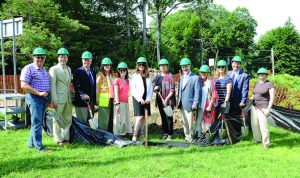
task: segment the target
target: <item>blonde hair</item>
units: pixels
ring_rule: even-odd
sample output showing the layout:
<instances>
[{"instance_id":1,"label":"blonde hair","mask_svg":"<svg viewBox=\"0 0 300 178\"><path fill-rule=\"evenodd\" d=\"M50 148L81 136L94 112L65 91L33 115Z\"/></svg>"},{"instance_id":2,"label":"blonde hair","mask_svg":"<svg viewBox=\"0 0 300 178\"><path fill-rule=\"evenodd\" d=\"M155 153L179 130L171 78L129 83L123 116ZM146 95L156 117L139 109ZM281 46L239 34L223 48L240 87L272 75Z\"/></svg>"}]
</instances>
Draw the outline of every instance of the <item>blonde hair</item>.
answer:
<instances>
[{"instance_id":1,"label":"blonde hair","mask_svg":"<svg viewBox=\"0 0 300 178\"><path fill-rule=\"evenodd\" d=\"M220 76L220 72L218 71L218 67L215 73L215 78L219 78ZM228 70L226 66L225 68L225 72L224 70L225 76L227 76L227 72Z\"/></svg>"}]
</instances>

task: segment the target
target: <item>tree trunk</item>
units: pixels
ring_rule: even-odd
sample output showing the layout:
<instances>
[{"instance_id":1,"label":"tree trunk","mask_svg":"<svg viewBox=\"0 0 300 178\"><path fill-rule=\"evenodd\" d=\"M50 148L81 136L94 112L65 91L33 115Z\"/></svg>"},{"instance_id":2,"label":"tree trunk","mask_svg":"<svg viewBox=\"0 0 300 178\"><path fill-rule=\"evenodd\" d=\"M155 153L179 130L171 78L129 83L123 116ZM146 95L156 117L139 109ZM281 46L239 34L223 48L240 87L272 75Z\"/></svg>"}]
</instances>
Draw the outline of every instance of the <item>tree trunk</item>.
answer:
<instances>
[{"instance_id":1,"label":"tree trunk","mask_svg":"<svg viewBox=\"0 0 300 178\"><path fill-rule=\"evenodd\" d=\"M146 21L146 12L147 14L146 9L146 0L142 0L143 2L143 45L146 46L147 40L147 36Z\"/></svg>"},{"instance_id":2,"label":"tree trunk","mask_svg":"<svg viewBox=\"0 0 300 178\"><path fill-rule=\"evenodd\" d=\"M129 14L128 0L126 0L125 4L126 16L127 29L127 33L128 41L131 35L130 29Z\"/></svg>"},{"instance_id":3,"label":"tree trunk","mask_svg":"<svg viewBox=\"0 0 300 178\"><path fill-rule=\"evenodd\" d=\"M161 16L159 12L160 11L157 11L156 18L156 41L157 57L157 61L159 61L161 57L160 54L160 46L161 30L160 28L161 24L161 19L162 21Z\"/></svg>"}]
</instances>

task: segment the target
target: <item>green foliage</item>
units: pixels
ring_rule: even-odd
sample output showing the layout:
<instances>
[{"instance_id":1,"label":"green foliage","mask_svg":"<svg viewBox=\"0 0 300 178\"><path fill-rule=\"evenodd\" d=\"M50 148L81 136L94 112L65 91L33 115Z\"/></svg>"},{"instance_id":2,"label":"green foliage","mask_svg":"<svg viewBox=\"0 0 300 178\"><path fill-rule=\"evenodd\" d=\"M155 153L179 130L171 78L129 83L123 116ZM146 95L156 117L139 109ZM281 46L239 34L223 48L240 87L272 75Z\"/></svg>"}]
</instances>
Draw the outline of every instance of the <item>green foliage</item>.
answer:
<instances>
[{"instance_id":1,"label":"green foliage","mask_svg":"<svg viewBox=\"0 0 300 178\"><path fill-rule=\"evenodd\" d=\"M300 75L300 69L299 71L300 62L300 35L299 33L289 19L284 26L280 27L277 28L267 32L260 38L258 44L257 43L258 49L271 49L273 46L275 57L275 73L285 74L283 73L285 73L293 75Z\"/></svg>"},{"instance_id":2,"label":"green foliage","mask_svg":"<svg viewBox=\"0 0 300 178\"><path fill-rule=\"evenodd\" d=\"M256 145L252 143L251 137L234 145L203 147L193 146L189 148L176 148L154 147L146 148L142 146L119 148L111 146L103 147L92 145L77 143L61 147L55 144L52 137L43 135L43 143L54 151L50 153L37 152L33 149L26 148L26 144L29 134L29 130L20 130L0 131L0 153L1 157L0 168L0 176L3 177L299 177L300 173L297 166L292 166L300 164L299 154L300 150L300 138L299 134L294 133L277 128L271 127L271 146L269 150L264 150L260 144ZM150 134L150 138L158 141L156 136ZM176 141L183 141L182 136L181 138Z\"/></svg>"},{"instance_id":3,"label":"green foliage","mask_svg":"<svg viewBox=\"0 0 300 178\"><path fill-rule=\"evenodd\" d=\"M31 56L33 49L40 46L46 49L47 57L46 67L50 67L57 61L57 57L56 53L58 49L64 46L65 41L67 41L69 36L75 35L78 31L83 30L88 30L88 27L81 24L77 21L70 18L60 13L60 6L51 0L8 0L2 4L0 14L2 19L6 19L11 18L14 16L22 16L24 20L23 36L17 37L17 52L21 52L22 55L18 55L18 65L20 69L25 65L31 61ZM7 50L11 49L12 44L12 40L6 40L5 45L5 49ZM11 57L12 53L11 55L7 57Z\"/></svg>"},{"instance_id":4,"label":"green foliage","mask_svg":"<svg viewBox=\"0 0 300 178\"><path fill-rule=\"evenodd\" d=\"M208 58L224 58L230 55L241 55L242 58L244 55L239 49L247 48L253 44L253 38L255 34L256 22L250 14L248 10L244 8L238 8L231 12L227 11L224 7L212 4L207 4L204 8L201 6L194 6L188 9L177 12L166 17L162 24L162 42L163 46L162 51L162 56L172 60L173 62L177 61L184 56L186 56L190 58L195 66L200 66L199 60L200 56L200 39L202 40L204 48L204 63L208 63ZM156 38L153 30L152 35L152 41Z\"/></svg>"}]
</instances>

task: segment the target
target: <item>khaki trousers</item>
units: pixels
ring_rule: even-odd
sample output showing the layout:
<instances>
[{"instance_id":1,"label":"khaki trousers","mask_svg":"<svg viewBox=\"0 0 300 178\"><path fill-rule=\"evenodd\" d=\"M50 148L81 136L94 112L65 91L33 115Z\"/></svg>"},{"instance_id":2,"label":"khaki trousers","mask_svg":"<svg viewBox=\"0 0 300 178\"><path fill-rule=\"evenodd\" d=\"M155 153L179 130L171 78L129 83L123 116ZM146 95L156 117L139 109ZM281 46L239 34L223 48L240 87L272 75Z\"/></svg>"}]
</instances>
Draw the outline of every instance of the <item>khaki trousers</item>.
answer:
<instances>
[{"instance_id":1,"label":"khaki trousers","mask_svg":"<svg viewBox=\"0 0 300 178\"><path fill-rule=\"evenodd\" d=\"M86 107L75 107L76 114L76 118L84 122L87 122L88 118L88 113L89 115L88 110L88 108Z\"/></svg>"},{"instance_id":2,"label":"khaki trousers","mask_svg":"<svg viewBox=\"0 0 300 178\"><path fill-rule=\"evenodd\" d=\"M267 118L264 113L263 114L264 109L261 110L253 106L252 105L251 112L251 123L253 134L254 139L258 142L262 142L263 146L269 146L270 144L270 134L267 121Z\"/></svg>"},{"instance_id":3,"label":"khaki trousers","mask_svg":"<svg viewBox=\"0 0 300 178\"><path fill-rule=\"evenodd\" d=\"M70 137L70 127L72 123L72 103L70 102L66 102L68 103L58 103L58 105L55 109L58 115L63 118L65 124L66 124L64 128L59 127L59 126L54 118L53 120L53 131L54 141L57 142L69 141Z\"/></svg>"},{"instance_id":4,"label":"khaki trousers","mask_svg":"<svg viewBox=\"0 0 300 178\"><path fill-rule=\"evenodd\" d=\"M192 137L195 132L195 128L196 122L192 120L192 117L193 113L187 111L182 108L181 108L183 124L184 128L185 140L189 141L190 142L192 141Z\"/></svg>"}]
</instances>

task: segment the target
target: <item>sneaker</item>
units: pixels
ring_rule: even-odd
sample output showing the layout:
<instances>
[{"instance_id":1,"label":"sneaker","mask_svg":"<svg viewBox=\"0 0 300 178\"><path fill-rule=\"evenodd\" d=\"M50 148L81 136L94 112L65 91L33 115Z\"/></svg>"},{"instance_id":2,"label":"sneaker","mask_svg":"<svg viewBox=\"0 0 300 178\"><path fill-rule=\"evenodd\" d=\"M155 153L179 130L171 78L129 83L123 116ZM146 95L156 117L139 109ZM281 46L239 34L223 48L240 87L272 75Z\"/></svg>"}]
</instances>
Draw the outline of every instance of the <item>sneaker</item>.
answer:
<instances>
[{"instance_id":1,"label":"sneaker","mask_svg":"<svg viewBox=\"0 0 300 178\"><path fill-rule=\"evenodd\" d=\"M263 148L265 149L269 149L269 145L264 145Z\"/></svg>"},{"instance_id":2,"label":"sneaker","mask_svg":"<svg viewBox=\"0 0 300 178\"><path fill-rule=\"evenodd\" d=\"M165 133L162 138L164 140L166 140L168 137L167 133L166 135Z\"/></svg>"},{"instance_id":3,"label":"sneaker","mask_svg":"<svg viewBox=\"0 0 300 178\"><path fill-rule=\"evenodd\" d=\"M136 142L137 141L137 137L135 136L133 136L132 139L133 142Z\"/></svg>"},{"instance_id":4,"label":"sneaker","mask_svg":"<svg viewBox=\"0 0 300 178\"><path fill-rule=\"evenodd\" d=\"M262 141L258 141L254 140L253 143L254 144L260 144L261 142Z\"/></svg>"},{"instance_id":5,"label":"sneaker","mask_svg":"<svg viewBox=\"0 0 300 178\"><path fill-rule=\"evenodd\" d=\"M169 142L172 138L172 136L170 135L168 135L166 140L169 140Z\"/></svg>"}]
</instances>

